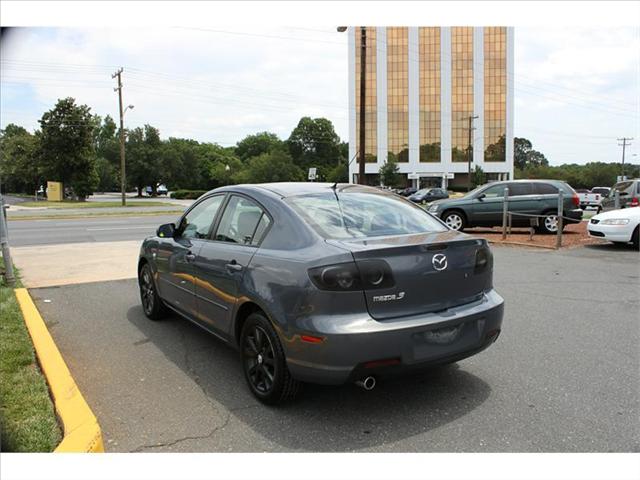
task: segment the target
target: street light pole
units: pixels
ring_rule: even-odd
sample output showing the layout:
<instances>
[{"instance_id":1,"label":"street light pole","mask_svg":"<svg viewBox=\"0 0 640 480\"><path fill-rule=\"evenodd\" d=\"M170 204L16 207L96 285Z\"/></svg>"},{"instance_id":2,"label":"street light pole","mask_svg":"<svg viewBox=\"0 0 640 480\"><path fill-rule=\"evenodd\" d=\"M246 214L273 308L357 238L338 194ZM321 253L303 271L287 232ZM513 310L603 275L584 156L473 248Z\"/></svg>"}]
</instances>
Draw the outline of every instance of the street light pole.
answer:
<instances>
[{"instance_id":1,"label":"street light pole","mask_svg":"<svg viewBox=\"0 0 640 480\"><path fill-rule=\"evenodd\" d=\"M124 114L122 94L122 87L121 76L123 69L121 68L112 75L112 79L117 77L118 85L114 90L118 92L119 98L120 131L120 156L121 196L122 206L126 207L126 183L125 160L125 143L124 120Z\"/></svg>"},{"instance_id":2,"label":"street light pole","mask_svg":"<svg viewBox=\"0 0 640 480\"><path fill-rule=\"evenodd\" d=\"M360 96L359 141L360 146L359 151L359 172L358 176L359 184L365 184L365 160L366 162L365 153L365 114L366 110L365 106L366 96L366 27L360 26L361 32L360 79Z\"/></svg>"},{"instance_id":3,"label":"street light pole","mask_svg":"<svg viewBox=\"0 0 640 480\"><path fill-rule=\"evenodd\" d=\"M360 101L359 114L359 137L358 160L359 169L358 170L358 184L365 184L365 150L365 114L366 110L365 106L366 92L366 51L367 47L366 42L366 27L362 26L360 28L361 41L360 62L360 93L359 97ZM341 26L336 28L338 32L345 32L348 27Z\"/></svg>"}]
</instances>

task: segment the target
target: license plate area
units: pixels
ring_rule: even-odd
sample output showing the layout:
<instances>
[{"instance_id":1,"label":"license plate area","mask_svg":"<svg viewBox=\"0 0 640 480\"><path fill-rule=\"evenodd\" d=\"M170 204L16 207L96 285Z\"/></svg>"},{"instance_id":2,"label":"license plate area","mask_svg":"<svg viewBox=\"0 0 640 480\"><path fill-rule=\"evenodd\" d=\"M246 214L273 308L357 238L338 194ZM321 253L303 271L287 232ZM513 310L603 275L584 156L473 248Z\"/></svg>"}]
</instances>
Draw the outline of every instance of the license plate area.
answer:
<instances>
[{"instance_id":1,"label":"license plate area","mask_svg":"<svg viewBox=\"0 0 640 480\"><path fill-rule=\"evenodd\" d=\"M412 333L413 355L413 360L416 362L429 361L448 356L471 349L479 343L484 327L485 319L477 319L461 322L456 324L436 327L418 332Z\"/></svg>"}]
</instances>

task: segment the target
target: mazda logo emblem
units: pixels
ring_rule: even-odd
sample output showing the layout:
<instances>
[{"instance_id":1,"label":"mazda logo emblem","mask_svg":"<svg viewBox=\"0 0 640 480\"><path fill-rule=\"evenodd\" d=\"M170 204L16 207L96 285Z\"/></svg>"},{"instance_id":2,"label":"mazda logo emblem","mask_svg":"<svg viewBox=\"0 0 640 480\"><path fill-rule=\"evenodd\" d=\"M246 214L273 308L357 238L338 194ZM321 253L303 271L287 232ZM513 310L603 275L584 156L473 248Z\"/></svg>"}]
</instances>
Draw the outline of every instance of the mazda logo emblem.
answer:
<instances>
[{"instance_id":1,"label":"mazda logo emblem","mask_svg":"<svg viewBox=\"0 0 640 480\"><path fill-rule=\"evenodd\" d=\"M448 265L446 255L442 254L437 254L432 257L432 264L435 270L437 271L441 271L446 269Z\"/></svg>"}]
</instances>

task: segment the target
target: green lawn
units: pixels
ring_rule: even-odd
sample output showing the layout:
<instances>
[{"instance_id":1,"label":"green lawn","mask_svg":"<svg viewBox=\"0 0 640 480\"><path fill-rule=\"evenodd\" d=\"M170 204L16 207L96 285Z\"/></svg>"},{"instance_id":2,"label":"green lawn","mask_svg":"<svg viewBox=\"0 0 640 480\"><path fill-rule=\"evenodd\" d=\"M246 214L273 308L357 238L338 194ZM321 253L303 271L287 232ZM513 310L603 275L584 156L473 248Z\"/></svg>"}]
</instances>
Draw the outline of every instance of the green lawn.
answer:
<instances>
[{"instance_id":1,"label":"green lawn","mask_svg":"<svg viewBox=\"0 0 640 480\"><path fill-rule=\"evenodd\" d=\"M121 201L116 201L92 202L87 201L83 202L77 201L65 201L61 202L45 201L30 201L16 204L21 207L42 207L59 209L60 208L94 208L121 207ZM145 207L168 206L175 206L172 204L167 202L157 201L138 201L136 202L128 202L126 207Z\"/></svg>"},{"instance_id":2,"label":"green lawn","mask_svg":"<svg viewBox=\"0 0 640 480\"><path fill-rule=\"evenodd\" d=\"M4 452L50 452L58 445L62 437L61 429L58 424L46 382L40 370L26 326L12 288L0 282L0 423L1 439L0 450ZM2 259L0 265L3 269Z\"/></svg>"}]
</instances>

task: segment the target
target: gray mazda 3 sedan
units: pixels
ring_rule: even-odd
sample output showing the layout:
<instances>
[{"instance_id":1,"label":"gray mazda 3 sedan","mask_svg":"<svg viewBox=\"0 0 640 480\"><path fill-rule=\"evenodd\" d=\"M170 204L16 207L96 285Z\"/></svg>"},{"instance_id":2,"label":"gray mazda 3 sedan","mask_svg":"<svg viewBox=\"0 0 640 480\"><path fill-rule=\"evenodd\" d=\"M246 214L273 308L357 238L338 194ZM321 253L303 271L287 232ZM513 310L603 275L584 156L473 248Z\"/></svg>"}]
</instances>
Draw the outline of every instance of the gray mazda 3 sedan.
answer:
<instances>
[{"instance_id":1,"label":"gray mazda 3 sedan","mask_svg":"<svg viewBox=\"0 0 640 480\"><path fill-rule=\"evenodd\" d=\"M451 230L440 220L401 197L375 188L349 184L293 183L229 186L212 190L198 199L175 224L165 224L142 244L138 267L143 312L154 321L173 310L239 350L246 380L253 394L264 403L275 404L295 396L302 382L334 384L354 382L366 389L373 389L377 378L459 360L485 349L499 336L503 314L503 300L492 287L493 258L486 241Z\"/></svg>"}]
</instances>

